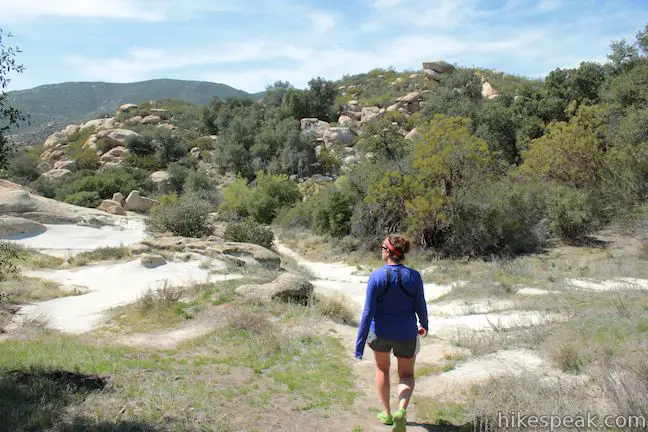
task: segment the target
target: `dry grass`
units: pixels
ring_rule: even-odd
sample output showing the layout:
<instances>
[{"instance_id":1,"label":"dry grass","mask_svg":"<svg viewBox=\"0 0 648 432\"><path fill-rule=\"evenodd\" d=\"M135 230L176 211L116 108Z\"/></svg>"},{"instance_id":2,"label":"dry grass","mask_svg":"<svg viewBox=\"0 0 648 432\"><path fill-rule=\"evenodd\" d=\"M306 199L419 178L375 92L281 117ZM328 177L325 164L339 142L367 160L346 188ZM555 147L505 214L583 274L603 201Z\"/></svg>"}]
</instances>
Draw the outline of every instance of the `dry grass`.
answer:
<instances>
[{"instance_id":1,"label":"dry grass","mask_svg":"<svg viewBox=\"0 0 648 432\"><path fill-rule=\"evenodd\" d=\"M73 267L85 266L91 263L113 260L120 260L131 256L130 250L126 247L123 246L119 247L106 247L100 248L90 251L80 253L69 258L68 261L69 265Z\"/></svg>"},{"instance_id":2,"label":"dry grass","mask_svg":"<svg viewBox=\"0 0 648 432\"><path fill-rule=\"evenodd\" d=\"M62 258L56 257L42 253L32 249L16 245L16 249L18 253L19 260L17 263L21 269L26 270L53 269L61 267L65 262Z\"/></svg>"},{"instance_id":3,"label":"dry grass","mask_svg":"<svg viewBox=\"0 0 648 432\"><path fill-rule=\"evenodd\" d=\"M578 380L550 379L531 373L527 373L517 377L507 376L494 379L483 385L475 387L463 411L464 415L463 421L476 423L477 430L492 430L496 431L519 430L524 429L524 425L515 424L518 412L522 416L539 415L568 415L575 416L587 413L600 414L600 408L593 397L585 397L592 392L591 386ZM510 419L512 411L514 419ZM487 424L491 429L486 429Z\"/></svg>"},{"instance_id":4,"label":"dry grass","mask_svg":"<svg viewBox=\"0 0 648 432\"><path fill-rule=\"evenodd\" d=\"M251 279L242 278L224 281L205 283L198 283L188 286L178 286L164 285L161 289L155 290L150 289L145 292L132 304L118 307L111 310L110 315L106 328L98 330L99 335L107 332L133 333L157 331L169 328L205 313L209 313L212 307L231 302L235 297L235 288L245 283L251 283Z\"/></svg>"},{"instance_id":5,"label":"dry grass","mask_svg":"<svg viewBox=\"0 0 648 432\"><path fill-rule=\"evenodd\" d=\"M313 299L312 306L318 314L327 319L344 324L354 326L358 325L356 313L349 307L350 301L346 295L336 293L334 294L320 295L314 294Z\"/></svg>"},{"instance_id":6,"label":"dry grass","mask_svg":"<svg viewBox=\"0 0 648 432\"><path fill-rule=\"evenodd\" d=\"M4 292L7 297L7 301L15 303L23 303L33 301L43 301L68 296L81 294L78 290L61 289L59 285L53 282L36 278L24 277L19 277L16 279L11 279L0 283L0 292Z\"/></svg>"},{"instance_id":7,"label":"dry grass","mask_svg":"<svg viewBox=\"0 0 648 432\"><path fill-rule=\"evenodd\" d=\"M95 336L71 338L47 332L28 340L0 342L0 414L6 427L13 431L50 430L74 431L91 430L133 431L138 430L185 431L285 430L287 418L290 430L308 430L341 426L338 417L329 415L352 406L356 395L354 377L346 348L336 338L319 334L310 327L313 314L309 308L298 305L240 301L225 304L224 324L209 335L179 345L177 349L160 351L137 348L111 347L107 340ZM64 376L89 385L99 380L106 385L90 388L50 378ZM178 296L171 293L160 298L161 303L174 301ZM26 378L18 383L8 371L17 371ZM350 430L355 423L349 412L349 425L336 430Z\"/></svg>"},{"instance_id":8,"label":"dry grass","mask_svg":"<svg viewBox=\"0 0 648 432\"><path fill-rule=\"evenodd\" d=\"M318 236L308 230L300 229L287 230L274 226L272 228L277 238L288 247L306 259L312 261L317 261L332 262L340 260L340 256L332 251L330 244L330 239L323 236Z\"/></svg>"}]
</instances>

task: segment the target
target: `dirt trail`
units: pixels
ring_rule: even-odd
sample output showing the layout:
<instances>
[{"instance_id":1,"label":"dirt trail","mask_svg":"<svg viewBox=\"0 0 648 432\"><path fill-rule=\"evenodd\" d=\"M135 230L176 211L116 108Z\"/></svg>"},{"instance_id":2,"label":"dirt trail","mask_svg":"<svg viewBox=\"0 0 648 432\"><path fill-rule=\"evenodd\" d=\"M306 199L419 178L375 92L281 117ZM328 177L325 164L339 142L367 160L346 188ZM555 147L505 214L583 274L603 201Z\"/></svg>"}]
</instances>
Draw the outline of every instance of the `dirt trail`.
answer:
<instances>
[{"instance_id":1,"label":"dirt trail","mask_svg":"<svg viewBox=\"0 0 648 432\"><path fill-rule=\"evenodd\" d=\"M360 313L365 300L366 286L368 275L357 274L357 269L342 263L332 263L314 262L306 260L280 242L277 242L276 249L280 254L288 256L296 260L298 264L309 270L316 278L312 280L316 292L324 295L332 293L341 293L353 300L355 310ZM380 404L375 387L375 370L371 350L366 348L364 360L356 361L353 355L357 331L357 327L337 325L333 329L347 348L357 379L357 387L360 393L354 407L357 417L355 423L349 424L349 430L355 425L361 425L364 431L386 431L387 427L378 423L375 417ZM453 348L447 340L429 337L421 340L421 349L418 359L419 364L440 365L444 363L444 356L457 352L457 347ZM417 420L415 399L417 394L422 394L416 387L414 396L408 410L408 431L428 431L430 425L418 424ZM451 291L453 287L426 283L425 288L426 300L431 301ZM390 373L392 409L396 409L398 378L395 359L392 359L391 375Z\"/></svg>"},{"instance_id":2,"label":"dirt trail","mask_svg":"<svg viewBox=\"0 0 648 432\"><path fill-rule=\"evenodd\" d=\"M66 333L77 334L91 331L101 324L107 311L115 307L131 303L150 289L155 291L166 286L188 286L194 283L240 278L242 275L216 275L201 267L202 260L196 258L186 262L169 262L154 268L147 268L141 265L139 259L129 261L97 265L74 269L27 272L28 276L49 280L71 289L77 287L85 294L38 302L24 306L16 316L13 326L18 328L23 320L36 319L44 321L48 327Z\"/></svg>"},{"instance_id":3,"label":"dirt trail","mask_svg":"<svg viewBox=\"0 0 648 432\"><path fill-rule=\"evenodd\" d=\"M493 327L504 328L533 326L544 322L562 320L563 316L542 314L534 311L516 311L514 302L497 301L493 300L468 304L461 301L455 300L432 304L428 306L430 336L421 340L421 350L417 358L417 366L421 370L425 367L436 369L446 366L451 359L456 364L445 373L431 373L417 379L413 397L408 412L408 431L426 431L439 426L417 422L416 397L425 397L446 401L461 401L471 385L489 380L493 377L511 374L516 375L531 371L547 376L557 375L543 359L531 350L506 350L493 354L475 358L470 357L470 352L452 345L450 341L459 332L491 332ZM356 268L340 263L312 262L304 259L278 241L276 249L279 253L295 259L297 263L310 271L316 277L311 281L319 294L342 293L353 301L349 303L360 315L365 299L367 275L358 274ZM357 387L361 394L355 405L356 419L366 431L384 431L385 427L376 422L375 414L380 405L374 383L375 370L371 350L366 347L364 360L356 361L353 356L357 327L337 325L334 330L346 346L357 377ZM424 276L425 297L429 303L452 291L454 286L443 286L426 281ZM398 379L394 358L392 358L391 387L392 410L396 405Z\"/></svg>"}]
</instances>

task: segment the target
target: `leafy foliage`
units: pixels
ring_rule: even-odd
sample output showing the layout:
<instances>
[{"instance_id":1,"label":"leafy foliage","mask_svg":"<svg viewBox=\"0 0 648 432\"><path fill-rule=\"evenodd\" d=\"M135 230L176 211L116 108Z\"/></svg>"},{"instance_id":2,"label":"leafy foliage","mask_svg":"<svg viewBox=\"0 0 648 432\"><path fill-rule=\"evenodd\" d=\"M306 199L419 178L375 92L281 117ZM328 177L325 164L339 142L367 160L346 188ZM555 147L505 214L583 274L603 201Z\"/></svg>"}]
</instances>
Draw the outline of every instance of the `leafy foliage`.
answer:
<instances>
[{"instance_id":1,"label":"leafy foliage","mask_svg":"<svg viewBox=\"0 0 648 432\"><path fill-rule=\"evenodd\" d=\"M259 245L269 249L272 245L274 241L274 234L270 229L260 224L251 218L247 218L241 222L232 222L225 228L224 237L227 240L237 242L258 244Z\"/></svg>"},{"instance_id":2,"label":"leafy foliage","mask_svg":"<svg viewBox=\"0 0 648 432\"><path fill-rule=\"evenodd\" d=\"M15 57L21 51L17 48L6 45L6 40L12 35L6 33L0 28L0 169L5 168L8 160L8 154L10 149L6 134L10 130L26 119L22 111L17 108L14 104L10 103L8 95L5 91L10 81L8 75L14 72L21 73L25 68L16 62Z\"/></svg>"},{"instance_id":3,"label":"leafy foliage","mask_svg":"<svg viewBox=\"0 0 648 432\"><path fill-rule=\"evenodd\" d=\"M9 279L14 278L18 275L19 271L18 267L15 264L19 257L17 249L13 245L6 243L0 243L0 282L2 282Z\"/></svg>"},{"instance_id":4,"label":"leafy foliage","mask_svg":"<svg viewBox=\"0 0 648 432\"><path fill-rule=\"evenodd\" d=\"M179 236L190 237L200 237L211 234L213 230L208 220L211 207L208 203L194 196L187 196L179 197L171 195L162 200L160 204L154 207L151 211L149 222L155 229L163 232L167 231Z\"/></svg>"}]
</instances>

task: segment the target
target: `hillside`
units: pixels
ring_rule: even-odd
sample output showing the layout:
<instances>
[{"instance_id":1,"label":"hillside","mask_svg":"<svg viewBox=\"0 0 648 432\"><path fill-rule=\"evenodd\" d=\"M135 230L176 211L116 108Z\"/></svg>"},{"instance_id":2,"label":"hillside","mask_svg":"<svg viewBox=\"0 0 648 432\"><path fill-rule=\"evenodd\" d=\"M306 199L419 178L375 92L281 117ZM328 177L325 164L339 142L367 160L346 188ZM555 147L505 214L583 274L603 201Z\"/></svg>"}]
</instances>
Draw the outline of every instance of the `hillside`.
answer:
<instances>
[{"instance_id":1,"label":"hillside","mask_svg":"<svg viewBox=\"0 0 648 432\"><path fill-rule=\"evenodd\" d=\"M178 99L200 105L206 105L212 97L225 98L235 96L247 96L258 99L259 94L252 95L224 84L199 81L191 81L167 79L152 80L130 83L82 82L72 82L40 86L32 89L10 92L9 96L17 106L30 115L30 124L15 130L13 138L17 141L27 143L42 140L48 135L70 123L81 122L93 118L100 117L107 113L114 113L115 107L128 102L141 103L159 99Z\"/></svg>"}]
</instances>

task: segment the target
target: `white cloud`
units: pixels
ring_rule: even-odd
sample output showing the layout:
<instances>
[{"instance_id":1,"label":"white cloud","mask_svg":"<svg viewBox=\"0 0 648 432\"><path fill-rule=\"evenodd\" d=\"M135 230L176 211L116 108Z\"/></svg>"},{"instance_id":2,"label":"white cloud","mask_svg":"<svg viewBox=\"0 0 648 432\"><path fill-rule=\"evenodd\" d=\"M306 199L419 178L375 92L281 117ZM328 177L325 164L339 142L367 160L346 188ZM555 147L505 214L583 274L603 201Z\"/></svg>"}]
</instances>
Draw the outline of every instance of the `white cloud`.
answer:
<instances>
[{"instance_id":1,"label":"white cloud","mask_svg":"<svg viewBox=\"0 0 648 432\"><path fill-rule=\"evenodd\" d=\"M397 5L403 1L401 0L375 0L373 4L375 8L376 7L378 8L387 7L393 7Z\"/></svg>"},{"instance_id":2,"label":"white cloud","mask_svg":"<svg viewBox=\"0 0 648 432\"><path fill-rule=\"evenodd\" d=\"M553 11L562 7L563 0L541 0L538 5L538 10L544 12L548 12Z\"/></svg>"},{"instance_id":3,"label":"white cloud","mask_svg":"<svg viewBox=\"0 0 648 432\"><path fill-rule=\"evenodd\" d=\"M334 15L330 13L326 12L317 12L309 14L309 18L312 20L313 31L319 33L323 33L335 27L337 23L337 21Z\"/></svg>"},{"instance_id":4,"label":"white cloud","mask_svg":"<svg viewBox=\"0 0 648 432\"><path fill-rule=\"evenodd\" d=\"M378 7L374 9L374 13L365 21L361 23L361 30L368 33L385 31L385 29L400 29L405 32L414 29L424 29L429 32L436 32L444 30L463 28L469 28L476 20L489 14L487 11L480 11L477 7L479 0L398 0L399 7L395 8ZM388 2L392 0L382 0Z\"/></svg>"},{"instance_id":5,"label":"white cloud","mask_svg":"<svg viewBox=\"0 0 648 432\"><path fill-rule=\"evenodd\" d=\"M2 0L2 15L0 21L16 21L44 16L57 17L88 17L151 20L161 20L164 16L163 11L153 5L143 8L133 2L126 0L59 0L55 1L49 0Z\"/></svg>"},{"instance_id":6,"label":"white cloud","mask_svg":"<svg viewBox=\"0 0 648 432\"><path fill-rule=\"evenodd\" d=\"M164 49L155 49L139 47L132 47L125 56L118 58L95 59L81 56L70 56L66 60L69 64L83 71L83 74L88 76L95 80L120 81L133 81L143 79L153 73L173 71L191 66L214 65L223 65L235 63L272 60L277 59L300 60L311 55L309 50L290 45L280 46L267 42L244 42L242 43L230 43L198 50L183 50L175 52Z\"/></svg>"},{"instance_id":7,"label":"white cloud","mask_svg":"<svg viewBox=\"0 0 648 432\"><path fill-rule=\"evenodd\" d=\"M188 18L198 13L210 12L243 10L243 4L234 0L187 0L180 2L172 0L161 0L155 1L145 0L1 0L2 14L0 22L15 21L45 17L93 18L128 19L143 21L160 21L168 19L179 19Z\"/></svg>"},{"instance_id":8,"label":"white cloud","mask_svg":"<svg viewBox=\"0 0 648 432\"><path fill-rule=\"evenodd\" d=\"M576 66L581 60L594 60L604 56L600 48L609 42L603 23L610 15L596 11L571 18L564 14L550 21L532 20L540 8L560 7L559 0L507 0L498 7L486 8L482 0L360 0L367 7L356 16L348 16L343 8L328 10L292 0L223 0L213 3L209 0L186 0L181 3L168 0L131 0L119 13L136 16L146 4L152 5L147 19L167 19L182 20L200 12L244 9L232 24L237 31L225 27L223 33L216 35L219 30L201 29L200 44L179 34L173 45L135 46L106 58L87 54L68 56L66 60L77 74L76 79L126 82L164 76L222 82L249 91L258 91L277 80L289 81L299 87L304 87L309 79L319 76L335 80L343 75L365 72L374 68L392 66L398 69L419 69L422 62L441 58L460 65L494 68L512 73L531 73L535 76L542 75L555 68ZM93 8L106 3L99 0L87 0L76 13L103 13L108 17L117 1L125 4L127 0L113 0L113 8ZM42 13L56 9L44 1L23 0L28 5L40 4ZM246 18L263 21L263 25L251 32ZM72 9L72 0L60 0L57 9Z\"/></svg>"}]
</instances>

